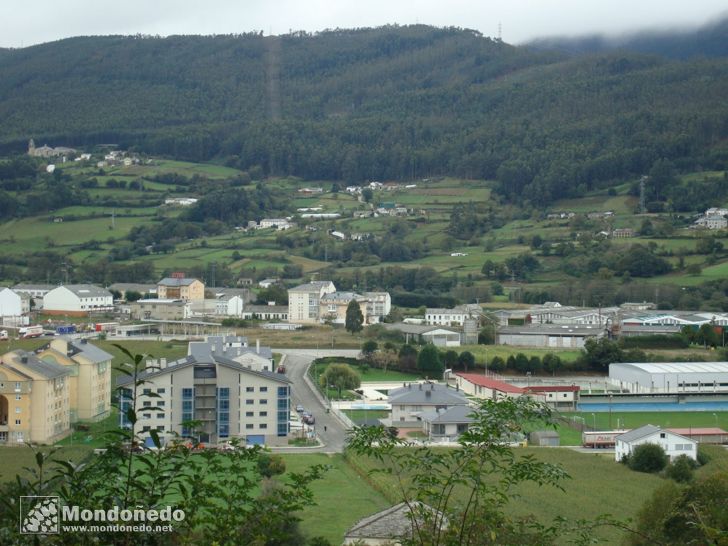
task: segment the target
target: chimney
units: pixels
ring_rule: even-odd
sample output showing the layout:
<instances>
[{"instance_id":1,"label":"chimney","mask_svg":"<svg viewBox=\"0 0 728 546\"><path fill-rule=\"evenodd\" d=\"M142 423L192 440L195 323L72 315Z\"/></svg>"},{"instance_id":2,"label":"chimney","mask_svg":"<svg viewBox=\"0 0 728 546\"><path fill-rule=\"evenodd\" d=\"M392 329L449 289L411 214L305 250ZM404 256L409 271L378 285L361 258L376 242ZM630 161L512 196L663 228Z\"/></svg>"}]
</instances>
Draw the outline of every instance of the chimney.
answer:
<instances>
[{"instance_id":1,"label":"chimney","mask_svg":"<svg viewBox=\"0 0 728 546\"><path fill-rule=\"evenodd\" d=\"M258 339L256 339L256 354L260 354L260 340Z\"/></svg>"},{"instance_id":2,"label":"chimney","mask_svg":"<svg viewBox=\"0 0 728 546\"><path fill-rule=\"evenodd\" d=\"M21 358L21 362L25 364L28 362L28 357L26 355L22 355Z\"/></svg>"},{"instance_id":3,"label":"chimney","mask_svg":"<svg viewBox=\"0 0 728 546\"><path fill-rule=\"evenodd\" d=\"M430 398L431 396L431 391L427 391L425 392L426 398Z\"/></svg>"},{"instance_id":4,"label":"chimney","mask_svg":"<svg viewBox=\"0 0 728 546\"><path fill-rule=\"evenodd\" d=\"M420 392L422 389L422 385L420 382L419 387Z\"/></svg>"}]
</instances>

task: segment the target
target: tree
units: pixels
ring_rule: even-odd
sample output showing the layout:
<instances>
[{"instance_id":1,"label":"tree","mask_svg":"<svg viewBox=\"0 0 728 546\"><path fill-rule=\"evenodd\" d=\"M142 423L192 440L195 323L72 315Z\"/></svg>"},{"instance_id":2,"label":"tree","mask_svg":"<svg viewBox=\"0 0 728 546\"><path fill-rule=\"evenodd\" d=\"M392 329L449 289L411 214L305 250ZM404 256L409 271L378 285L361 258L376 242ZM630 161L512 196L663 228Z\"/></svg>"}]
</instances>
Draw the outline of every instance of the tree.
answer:
<instances>
[{"instance_id":1,"label":"tree","mask_svg":"<svg viewBox=\"0 0 728 546\"><path fill-rule=\"evenodd\" d=\"M364 360L368 362L371 362L378 348L377 342L372 340L368 340L363 343L361 347L361 355Z\"/></svg>"},{"instance_id":2,"label":"tree","mask_svg":"<svg viewBox=\"0 0 728 546\"><path fill-rule=\"evenodd\" d=\"M453 350L449 350L444 353L442 359L443 363L446 368L451 368L455 367L458 363L458 353Z\"/></svg>"},{"instance_id":3,"label":"tree","mask_svg":"<svg viewBox=\"0 0 728 546\"><path fill-rule=\"evenodd\" d=\"M467 373L468 369L474 368L475 364L475 358L473 354L469 351L462 351L458 357L458 363Z\"/></svg>"},{"instance_id":4,"label":"tree","mask_svg":"<svg viewBox=\"0 0 728 546\"><path fill-rule=\"evenodd\" d=\"M459 437L460 449L442 449L420 446L401 449L408 441L388 435L385 427L355 427L347 448L357 455L369 457L373 461L371 474L380 474L392 484L390 491L394 502L405 502L415 515L412 519L411 538L401 542L410 545L436 545L487 546L499 544L533 544L550 545L570 542L570 538L587 531L589 526L569 523L560 518L547 525L533 524L533 518L516 519L508 509L512 488L520 483L559 487L559 482L568 477L562 466L540 461L532 456L519 456L504 440L522 429L522 423L541 421L551 422L551 412L546 406L525 398L496 400L481 400L473 411L474 424Z\"/></svg>"},{"instance_id":5,"label":"tree","mask_svg":"<svg viewBox=\"0 0 728 546\"><path fill-rule=\"evenodd\" d=\"M438 349L432 344L426 344L420 351L417 357L417 368L422 372L430 377L440 377L443 371L443 367Z\"/></svg>"},{"instance_id":6,"label":"tree","mask_svg":"<svg viewBox=\"0 0 728 546\"><path fill-rule=\"evenodd\" d=\"M687 544L706 544L723 545L728 541L728 481L728 472L720 471L702 476L685 487L681 487L672 482L667 482L653 492L652 496L638 512L634 532L629 538L629 544L633 546L650 546L656 544L671 546L679 546Z\"/></svg>"},{"instance_id":7,"label":"tree","mask_svg":"<svg viewBox=\"0 0 728 546\"><path fill-rule=\"evenodd\" d=\"M413 370L416 368L418 356L418 351L414 346L407 344L401 345L398 355L400 368L403 370Z\"/></svg>"},{"instance_id":8,"label":"tree","mask_svg":"<svg viewBox=\"0 0 728 546\"><path fill-rule=\"evenodd\" d=\"M345 320L345 329L353 334L357 333L363 329L364 318L360 306L359 302L354 299L352 299L347 306Z\"/></svg>"},{"instance_id":9,"label":"tree","mask_svg":"<svg viewBox=\"0 0 728 546\"><path fill-rule=\"evenodd\" d=\"M669 478L679 483L686 483L692 481L693 477L693 471L697 466L696 461L686 455L680 455L669 463L665 471L665 475Z\"/></svg>"},{"instance_id":10,"label":"tree","mask_svg":"<svg viewBox=\"0 0 728 546\"><path fill-rule=\"evenodd\" d=\"M279 284L274 284L260 291L256 299L256 303L260 305L266 305L268 302L273 301L278 305L288 305L288 292L286 288Z\"/></svg>"},{"instance_id":11,"label":"tree","mask_svg":"<svg viewBox=\"0 0 728 546\"><path fill-rule=\"evenodd\" d=\"M654 473L662 471L667 464L669 459L663 448L659 444L645 443L637 446L627 460L627 464L631 469L639 472Z\"/></svg>"},{"instance_id":12,"label":"tree","mask_svg":"<svg viewBox=\"0 0 728 546\"><path fill-rule=\"evenodd\" d=\"M364 188L362 191L362 196L365 201L365 202L369 203L372 201L374 194L372 189L370 188Z\"/></svg>"},{"instance_id":13,"label":"tree","mask_svg":"<svg viewBox=\"0 0 728 546\"><path fill-rule=\"evenodd\" d=\"M346 364L331 364L326 369L319 379L320 385L325 388L332 386L338 390L339 399L344 389L352 390L358 388L361 383L359 374L350 366Z\"/></svg>"},{"instance_id":14,"label":"tree","mask_svg":"<svg viewBox=\"0 0 728 546\"><path fill-rule=\"evenodd\" d=\"M126 301L129 302L134 302L139 300L142 299L143 295L139 292L137 291L129 290L125 292Z\"/></svg>"},{"instance_id":15,"label":"tree","mask_svg":"<svg viewBox=\"0 0 728 546\"><path fill-rule=\"evenodd\" d=\"M601 370L607 370L610 363L621 362L623 357L623 353L618 344L604 337L598 340L591 338L587 339L584 346L584 353L582 358L586 365L591 368Z\"/></svg>"},{"instance_id":16,"label":"tree","mask_svg":"<svg viewBox=\"0 0 728 546\"><path fill-rule=\"evenodd\" d=\"M275 475L280 475L284 473L286 469L285 463L282 457L274 454L262 453L258 459L257 465L259 474L267 478L270 478Z\"/></svg>"}]
</instances>

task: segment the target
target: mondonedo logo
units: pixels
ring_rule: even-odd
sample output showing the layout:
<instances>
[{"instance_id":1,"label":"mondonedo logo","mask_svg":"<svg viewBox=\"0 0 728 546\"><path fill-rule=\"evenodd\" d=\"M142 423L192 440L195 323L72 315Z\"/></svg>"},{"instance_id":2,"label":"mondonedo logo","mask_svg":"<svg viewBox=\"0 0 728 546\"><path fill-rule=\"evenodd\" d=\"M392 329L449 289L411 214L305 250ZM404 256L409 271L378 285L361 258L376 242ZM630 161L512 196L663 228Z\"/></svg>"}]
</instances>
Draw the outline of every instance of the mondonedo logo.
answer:
<instances>
[{"instance_id":1,"label":"mondonedo logo","mask_svg":"<svg viewBox=\"0 0 728 546\"><path fill-rule=\"evenodd\" d=\"M168 506L161 509L147 509L143 508L125 509L114 507L107 509L91 509L62 505L59 498L55 496L21 496L20 501L20 517L21 521L20 532L24 534L57 534L63 531L89 531L112 532L116 531L163 532L172 530L172 523L184 521L185 511Z\"/></svg>"}]
</instances>

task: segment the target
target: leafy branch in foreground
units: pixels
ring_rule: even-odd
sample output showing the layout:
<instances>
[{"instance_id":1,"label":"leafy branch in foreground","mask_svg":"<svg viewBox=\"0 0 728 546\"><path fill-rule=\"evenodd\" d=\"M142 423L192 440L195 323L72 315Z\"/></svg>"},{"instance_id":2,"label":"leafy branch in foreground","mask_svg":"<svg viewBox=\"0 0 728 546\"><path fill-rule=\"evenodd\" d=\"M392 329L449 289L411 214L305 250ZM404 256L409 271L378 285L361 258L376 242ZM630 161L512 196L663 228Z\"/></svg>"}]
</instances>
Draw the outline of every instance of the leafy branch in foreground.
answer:
<instances>
[{"instance_id":1,"label":"leafy branch in foreground","mask_svg":"<svg viewBox=\"0 0 728 546\"><path fill-rule=\"evenodd\" d=\"M548 407L528 399L506 399L497 402L489 400L480 401L471 416L474 420L467 431L461 435L458 448L437 448L413 445L399 438L393 438L384 427L357 427L351 434L347 448L354 453L374 458L380 466L371 472L388 474L397 489L397 494L408 506L411 528L408 535L399 539L404 545L450 546L459 545L589 543L594 540L592 531L597 527L614 524L607 515L593 522L585 521L571 522L559 517L549 525L542 524L533 517L516 519L507 514L507 506L516 485L525 482L562 489L560 482L570 477L561 466L537 460L533 455L517 456L508 441L522 429L522 423L534 421L551 422L551 412Z\"/></svg>"}]
</instances>

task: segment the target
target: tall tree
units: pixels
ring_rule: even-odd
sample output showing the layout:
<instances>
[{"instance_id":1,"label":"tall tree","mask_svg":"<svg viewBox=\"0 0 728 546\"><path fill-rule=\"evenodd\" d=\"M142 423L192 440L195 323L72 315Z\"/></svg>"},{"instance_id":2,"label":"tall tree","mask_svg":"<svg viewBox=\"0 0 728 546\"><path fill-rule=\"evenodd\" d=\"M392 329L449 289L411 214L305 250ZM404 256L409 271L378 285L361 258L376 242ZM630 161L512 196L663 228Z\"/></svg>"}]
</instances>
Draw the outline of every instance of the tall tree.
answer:
<instances>
[{"instance_id":1,"label":"tall tree","mask_svg":"<svg viewBox=\"0 0 728 546\"><path fill-rule=\"evenodd\" d=\"M361 311L360 304L353 298L349 303L347 307L345 319L345 329L353 334L362 330L363 328L364 317Z\"/></svg>"},{"instance_id":2,"label":"tall tree","mask_svg":"<svg viewBox=\"0 0 728 546\"><path fill-rule=\"evenodd\" d=\"M433 344L427 344L422 348L417 357L417 366L419 370L430 377L440 376L444 370L439 351Z\"/></svg>"}]
</instances>

